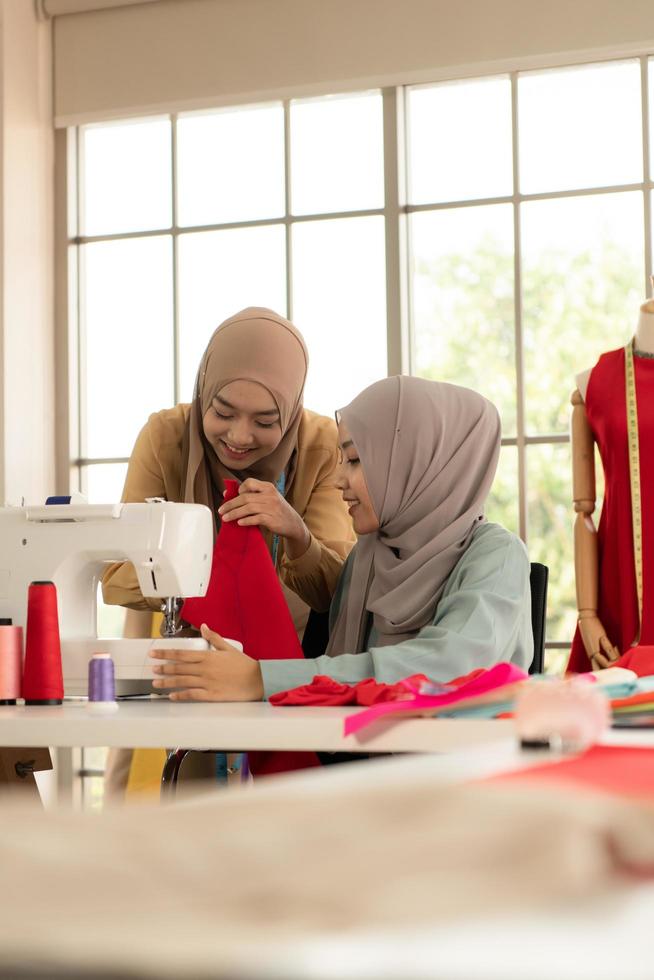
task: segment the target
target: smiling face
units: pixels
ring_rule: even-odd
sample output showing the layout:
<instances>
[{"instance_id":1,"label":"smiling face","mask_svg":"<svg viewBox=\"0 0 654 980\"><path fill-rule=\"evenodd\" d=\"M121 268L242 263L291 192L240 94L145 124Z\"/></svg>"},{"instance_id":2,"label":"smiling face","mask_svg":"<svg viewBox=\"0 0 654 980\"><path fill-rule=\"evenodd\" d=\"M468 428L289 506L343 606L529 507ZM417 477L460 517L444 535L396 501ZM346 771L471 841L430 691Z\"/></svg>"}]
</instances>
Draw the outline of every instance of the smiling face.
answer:
<instances>
[{"instance_id":1,"label":"smiling face","mask_svg":"<svg viewBox=\"0 0 654 980\"><path fill-rule=\"evenodd\" d=\"M358 454L345 423L341 420L338 426L340 450L342 456L339 475L337 483L347 504L352 519L355 532L359 535L371 533L379 529L379 520L374 510Z\"/></svg>"},{"instance_id":2,"label":"smiling face","mask_svg":"<svg viewBox=\"0 0 654 980\"><path fill-rule=\"evenodd\" d=\"M246 469L274 451L282 440L282 434L279 411L270 392L260 384L245 380L237 380L225 385L214 398L212 404L203 417L203 432L221 462L231 470Z\"/></svg>"}]
</instances>

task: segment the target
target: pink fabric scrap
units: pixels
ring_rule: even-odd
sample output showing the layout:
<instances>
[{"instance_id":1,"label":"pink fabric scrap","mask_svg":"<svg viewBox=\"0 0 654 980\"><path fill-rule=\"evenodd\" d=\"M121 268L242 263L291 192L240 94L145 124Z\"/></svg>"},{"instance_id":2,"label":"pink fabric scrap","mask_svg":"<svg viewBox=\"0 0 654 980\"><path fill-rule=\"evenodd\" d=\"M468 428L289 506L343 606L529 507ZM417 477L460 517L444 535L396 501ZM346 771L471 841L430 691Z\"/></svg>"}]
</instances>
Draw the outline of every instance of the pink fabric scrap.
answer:
<instances>
[{"instance_id":1,"label":"pink fabric scrap","mask_svg":"<svg viewBox=\"0 0 654 980\"><path fill-rule=\"evenodd\" d=\"M473 672L465 682L457 686L451 684L444 687L453 689L431 694L416 693L408 699L378 703L344 720L344 735L354 734L380 718L392 713L401 713L406 715L435 713L444 708L454 705L471 707L496 700L497 692L505 688L504 694L509 695L509 688L528 679L528 673L512 663L499 663L486 670Z\"/></svg>"}]
</instances>

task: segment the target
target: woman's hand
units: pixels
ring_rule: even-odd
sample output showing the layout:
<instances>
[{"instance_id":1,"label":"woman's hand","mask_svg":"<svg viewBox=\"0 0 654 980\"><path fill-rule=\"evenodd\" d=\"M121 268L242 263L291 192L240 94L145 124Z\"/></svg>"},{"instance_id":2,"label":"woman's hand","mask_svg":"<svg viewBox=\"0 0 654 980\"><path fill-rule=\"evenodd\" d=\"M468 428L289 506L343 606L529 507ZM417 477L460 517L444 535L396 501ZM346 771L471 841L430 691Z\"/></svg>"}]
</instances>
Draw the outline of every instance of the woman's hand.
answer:
<instances>
[{"instance_id":1,"label":"woman's hand","mask_svg":"<svg viewBox=\"0 0 654 980\"><path fill-rule=\"evenodd\" d=\"M300 557L309 547L310 533L301 517L284 498L272 483L257 480L253 478L249 478L240 485L238 496L222 504L218 511L222 521L237 521L240 526L262 526L286 540L286 551L290 558Z\"/></svg>"},{"instance_id":2,"label":"woman's hand","mask_svg":"<svg viewBox=\"0 0 654 980\"><path fill-rule=\"evenodd\" d=\"M262 678L259 663L228 643L219 635L203 624L201 628L201 636L212 645L208 651L194 650L153 649L148 652L150 657L169 662L152 666L153 672L158 675L152 682L156 689L183 689L171 691L170 699L177 701L262 701L264 695Z\"/></svg>"}]
</instances>

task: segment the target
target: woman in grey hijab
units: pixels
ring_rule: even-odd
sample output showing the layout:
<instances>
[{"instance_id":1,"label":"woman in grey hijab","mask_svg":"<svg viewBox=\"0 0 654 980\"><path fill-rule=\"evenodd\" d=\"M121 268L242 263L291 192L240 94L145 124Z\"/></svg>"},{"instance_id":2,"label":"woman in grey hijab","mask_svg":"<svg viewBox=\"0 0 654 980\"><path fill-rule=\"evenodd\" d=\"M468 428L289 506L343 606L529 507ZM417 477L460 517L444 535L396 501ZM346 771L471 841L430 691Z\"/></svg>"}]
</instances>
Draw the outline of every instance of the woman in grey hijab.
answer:
<instances>
[{"instance_id":1,"label":"woman in grey hijab","mask_svg":"<svg viewBox=\"0 0 654 980\"><path fill-rule=\"evenodd\" d=\"M219 700L255 700L309 682L316 673L325 675L352 684L370 676L388 684L415 673L424 673L435 681L445 681L503 660L528 668L533 654L530 614L529 561L522 541L500 525L485 521L484 508L496 469L500 446L500 422L496 408L478 393L462 387L398 375L373 384L337 413L342 460L340 486L359 538L342 571L330 613L330 639L325 655L314 660L251 661L213 634L205 635L224 656L201 655L191 669L197 685L176 695L178 699ZM159 672L188 675L190 664L164 666ZM157 687L179 687L179 677L155 680Z\"/></svg>"}]
</instances>

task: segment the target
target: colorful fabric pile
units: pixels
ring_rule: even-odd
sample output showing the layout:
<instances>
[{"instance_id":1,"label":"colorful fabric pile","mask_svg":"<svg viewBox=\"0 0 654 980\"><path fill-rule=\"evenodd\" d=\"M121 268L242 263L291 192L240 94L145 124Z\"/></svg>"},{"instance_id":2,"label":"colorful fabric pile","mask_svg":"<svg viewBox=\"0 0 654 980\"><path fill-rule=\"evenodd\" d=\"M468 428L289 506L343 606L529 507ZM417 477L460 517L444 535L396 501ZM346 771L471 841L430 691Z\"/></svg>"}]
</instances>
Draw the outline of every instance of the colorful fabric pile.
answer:
<instances>
[{"instance_id":1,"label":"colorful fabric pile","mask_svg":"<svg viewBox=\"0 0 654 980\"><path fill-rule=\"evenodd\" d=\"M369 678L352 685L338 682L328 676L316 675L310 684L275 694L269 700L276 706L357 706L365 709L348 717L344 723L344 734L353 734L375 721L386 716L405 717L420 715L434 715L451 718L512 718L516 695L523 685L550 683L555 679L541 676L530 678L526 672L512 664L500 663L488 669L480 669L445 683L434 682L424 674L415 674L394 684L385 684ZM641 647L623 656L614 668L586 675L590 683L596 683L609 700L614 727L654 726L654 647Z\"/></svg>"}]
</instances>

